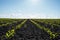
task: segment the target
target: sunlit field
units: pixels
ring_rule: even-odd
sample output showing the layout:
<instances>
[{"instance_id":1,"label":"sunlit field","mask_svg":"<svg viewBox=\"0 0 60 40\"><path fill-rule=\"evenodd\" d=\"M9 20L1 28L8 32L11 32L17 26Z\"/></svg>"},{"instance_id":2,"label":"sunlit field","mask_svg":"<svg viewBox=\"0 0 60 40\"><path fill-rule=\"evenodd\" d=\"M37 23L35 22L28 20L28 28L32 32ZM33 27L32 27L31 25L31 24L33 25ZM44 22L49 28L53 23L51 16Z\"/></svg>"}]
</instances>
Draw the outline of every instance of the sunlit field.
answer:
<instances>
[{"instance_id":1,"label":"sunlit field","mask_svg":"<svg viewBox=\"0 0 60 40\"><path fill-rule=\"evenodd\" d=\"M1 18L0 19L0 39L3 40L60 40L59 37L60 39L60 19L9 19L5 18L7 19L3 18L5 19Z\"/></svg>"}]
</instances>

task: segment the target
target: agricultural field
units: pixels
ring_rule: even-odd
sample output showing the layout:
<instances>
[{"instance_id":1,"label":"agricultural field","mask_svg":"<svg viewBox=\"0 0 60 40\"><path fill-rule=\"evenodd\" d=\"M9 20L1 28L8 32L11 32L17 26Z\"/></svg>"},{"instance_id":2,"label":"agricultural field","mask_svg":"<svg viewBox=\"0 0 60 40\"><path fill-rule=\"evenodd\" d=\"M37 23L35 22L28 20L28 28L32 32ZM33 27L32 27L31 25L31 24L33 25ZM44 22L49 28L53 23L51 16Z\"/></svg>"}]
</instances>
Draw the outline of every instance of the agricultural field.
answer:
<instances>
[{"instance_id":1,"label":"agricultural field","mask_svg":"<svg viewBox=\"0 0 60 40\"><path fill-rule=\"evenodd\" d=\"M0 19L0 40L60 40L60 19Z\"/></svg>"}]
</instances>

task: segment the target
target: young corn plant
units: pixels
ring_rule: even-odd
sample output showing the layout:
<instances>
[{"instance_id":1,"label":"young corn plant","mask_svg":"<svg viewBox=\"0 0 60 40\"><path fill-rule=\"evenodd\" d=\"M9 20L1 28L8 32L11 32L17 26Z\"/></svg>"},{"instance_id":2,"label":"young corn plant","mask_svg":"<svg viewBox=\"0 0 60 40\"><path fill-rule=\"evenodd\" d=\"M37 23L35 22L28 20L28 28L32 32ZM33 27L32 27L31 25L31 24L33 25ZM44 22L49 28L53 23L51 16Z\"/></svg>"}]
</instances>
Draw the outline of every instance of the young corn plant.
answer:
<instances>
[{"instance_id":1,"label":"young corn plant","mask_svg":"<svg viewBox=\"0 0 60 40\"><path fill-rule=\"evenodd\" d=\"M50 39L53 39L58 36L58 33L55 33L51 32L49 28L44 28L46 27L41 26L37 23L31 20L29 20L33 23L39 28L45 31L50 35Z\"/></svg>"},{"instance_id":2,"label":"young corn plant","mask_svg":"<svg viewBox=\"0 0 60 40\"><path fill-rule=\"evenodd\" d=\"M11 31L10 29L7 33L6 31L6 36L5 34L6 38L10 38L14 36L15 32L15 30L13 28Z\"/></svg>"}]
</instances>

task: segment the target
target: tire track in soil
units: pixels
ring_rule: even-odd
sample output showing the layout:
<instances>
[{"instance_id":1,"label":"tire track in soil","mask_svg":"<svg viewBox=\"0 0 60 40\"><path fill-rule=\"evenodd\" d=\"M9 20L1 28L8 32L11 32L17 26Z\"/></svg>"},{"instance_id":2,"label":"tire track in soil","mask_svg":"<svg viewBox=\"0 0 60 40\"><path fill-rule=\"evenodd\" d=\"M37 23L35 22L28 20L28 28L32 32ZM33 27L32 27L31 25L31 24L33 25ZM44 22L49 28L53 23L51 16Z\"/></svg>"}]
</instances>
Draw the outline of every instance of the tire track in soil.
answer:
<instances>
[{"instance_id":1,"label":"tire track in soil","mask_svg":"<svg viewBox=\"0 0 60 40\"><path fill-rule=\"evenodd\" d=\"M47 33L43 30L42 30L37 27L32 23L31 23L29 19L27 21L20 29L16 30L16 33L13 38L9 39L12 40L50 40L49 34Z\"/></svg>"}]
</instances>

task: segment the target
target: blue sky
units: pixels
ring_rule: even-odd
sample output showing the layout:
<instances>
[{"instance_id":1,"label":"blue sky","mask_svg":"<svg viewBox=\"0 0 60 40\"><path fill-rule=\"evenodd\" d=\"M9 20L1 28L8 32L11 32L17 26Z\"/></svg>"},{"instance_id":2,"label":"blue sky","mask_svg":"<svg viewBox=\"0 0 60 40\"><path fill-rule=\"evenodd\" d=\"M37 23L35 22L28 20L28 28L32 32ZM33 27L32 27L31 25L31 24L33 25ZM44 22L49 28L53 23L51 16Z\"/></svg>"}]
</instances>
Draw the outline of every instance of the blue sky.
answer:
<instances>
[{"instance_id":1,"label":"blue sky","mask_svg":"<svg viewBox=\"0 0 60 40\"><path fill-rule=\"evenodd\" d=\"M60 0L0 0L0 18L60 18Z\"/></svg>"}]
</instances>

